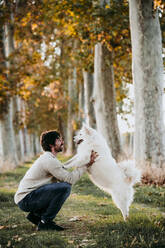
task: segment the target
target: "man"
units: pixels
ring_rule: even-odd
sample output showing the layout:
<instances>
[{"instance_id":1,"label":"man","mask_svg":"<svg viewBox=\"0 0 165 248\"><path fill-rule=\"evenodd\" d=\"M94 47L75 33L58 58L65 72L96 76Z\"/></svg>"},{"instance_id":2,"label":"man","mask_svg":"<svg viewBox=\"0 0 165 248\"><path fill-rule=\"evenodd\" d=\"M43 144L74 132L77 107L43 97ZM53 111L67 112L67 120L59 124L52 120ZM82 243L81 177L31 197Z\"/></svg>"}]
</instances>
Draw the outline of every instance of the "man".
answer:
<instances>
[{"instance_id":1,"label":"man","mask_svg":"<svg viewBox=\"0 0 165 248\"><path fill-rule=\"evenodd\" d=\"M31 168L27 171L20 183L17 191L14 197L15 203L19 206L22 211L29 212L27 219L37 226L37 231L44 230L55 230L60 231L64 230L64 228L56 224L53 220L70 194L71 189L71 185L78 181L83 174L87 169L90 166L95 162L97 155L93 150L91 156L89 163L80 168L78 168L70 172L63 168L63 164L56 158L57 153L63 151L64 142L62 138L58 132L54 131L46 131L41 134L40 141L42 147L44 152L34 163Z\"/></svg>"}]
</instances>

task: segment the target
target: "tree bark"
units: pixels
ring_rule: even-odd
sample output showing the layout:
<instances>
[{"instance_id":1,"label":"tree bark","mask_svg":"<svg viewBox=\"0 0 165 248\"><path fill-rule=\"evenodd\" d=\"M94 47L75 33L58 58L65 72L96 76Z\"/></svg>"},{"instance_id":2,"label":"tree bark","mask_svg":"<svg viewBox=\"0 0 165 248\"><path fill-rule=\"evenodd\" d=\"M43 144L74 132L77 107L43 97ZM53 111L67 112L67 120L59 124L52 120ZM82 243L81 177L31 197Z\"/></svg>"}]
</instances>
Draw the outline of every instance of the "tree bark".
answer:
<instances>
[{"instance_id":1,"label":"tree bark","mask_svg":"<svg viewBox=\"0 0 165 248\"><path fill-rule=\"evenodd\" d=\"M93 128L96 128L96 122L94 109L93 104L93 91L94 83L93 74L88 72L84 70L83 72L84 86L84 102L85 108L84 106L85 114L85 120L87 124Z\"/></svg>"},{"instance_id":2,"label":"tree bark","mask_svg":"<svg viewBox=\"0 0 165 248\"><path fill-rule=\"evenodd\" d=\"M97 129L105 138L111 150L113 156L117 161L121 159L125 156L122 150L121 145L118 125L117 120L116 106L115 91L114 84L113 59L113 55L105 46L98 42L95 47L94 71L94 105L96 120Z\"/></svg>"},{"instance_id":3,"label":"tree bark","mask_svg":"<svg viewBox=\"0 0 165 248\"><path fill-rule=\"evenodd\" d=\"M68 100L68 110L67 127L67 145L66 154L69 156L73 154L73 129L74 115L73 106L74 102L74 98L75 94L74 95L76 84L75 86L76 78L75 70L77 70L74 67L73 76L73 77L68 80L68 95L69 99Z\"/></svg>"},{"instance_id":4,"label":"tree bark","mask_svg":"<svg viewBox=\"0 0 165 248\"><path fill-rule=\"evenodd\" d=\"M135 126L134 149L134 155L137 164L145 164L146 162L152 165L153 163L160 167L164 163L165 155L164 137L163 118L162 104L163 90L163 72L162 49L162 41L158 13L157 11L153 12L152 0L148 0L144 1L140 0L130 0L130 22L132 46L132 65L133 77L135 92Z\"/></svg>"},{"instance_id":5,"label":"tree bark","mask_svg":"<svg viewBox=\"0 0 165 248\"><path fill-rule=\"evenodd\" d=\"M14 131L13 120L13 110L14 106L13 103L13 99L11 98L8 102L8 107L7 105L8 112L4 113L3 117L0 121L0 125L1 139L2 137L1 144L1 152L0 156L1 156L0 162L0 166L1 170L6 170L14 167L18 164L18 160L16 146ZM3 32L4 32L3 38L4 50L5 57L8 58L13 51L14 49L14 45L12 28L10 23L5 23ZM10 62L6 60L6 68L9 69L10 67Z\"/></svg>"},{"instance_id":6,"label":"tree bark","mask_svg":"<svg viewBox=\"0 0 165 248\"><path fill-rule=\"evenodd\" d=\"M79 126L82 126L82 124L84 120L85 116L84 118L84 85L85 84L81 83L79 85L79 91L78 98L79 102L78 107L79 105L79 111L78 116Z\"/></svg>"},{"instance_id":7,"label":"tree bark","mask_svg":"<svg viewBox=\"0 0 165 248\"><path fill-rule=\"evenodd\" d=\"M13 113L14 129L15 139L16 145L17 155L19 162L25 161L24 160L24 148L23 135L22 130L19 125L20 123L21 107L21 100L18 96L14 96L13 99Z\"/></svg>"}]
</instances>

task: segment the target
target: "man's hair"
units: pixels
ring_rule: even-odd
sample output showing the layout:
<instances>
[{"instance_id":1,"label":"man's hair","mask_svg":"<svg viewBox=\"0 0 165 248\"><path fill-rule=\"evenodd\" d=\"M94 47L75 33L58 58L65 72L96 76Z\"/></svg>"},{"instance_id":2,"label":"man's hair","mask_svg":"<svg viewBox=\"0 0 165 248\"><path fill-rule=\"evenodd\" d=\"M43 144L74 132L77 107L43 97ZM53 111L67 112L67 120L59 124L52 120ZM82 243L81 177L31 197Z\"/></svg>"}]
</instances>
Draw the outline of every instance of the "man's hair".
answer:
<instances>
[{"instance_id":1,"label":"man's hair","mask_svg":"<svg viewBox=\"0 0 165 248\"><path fill-rule=\"evenodd\" d=\"M56 140L56 139L60 138L60 133L58 133L58 132L54 130L49 130L51 131L46 131L41 134L40 139L40 143L44 151L51 151L51 149L50 145L54 145Z\"/></svg>"}]
</instances>

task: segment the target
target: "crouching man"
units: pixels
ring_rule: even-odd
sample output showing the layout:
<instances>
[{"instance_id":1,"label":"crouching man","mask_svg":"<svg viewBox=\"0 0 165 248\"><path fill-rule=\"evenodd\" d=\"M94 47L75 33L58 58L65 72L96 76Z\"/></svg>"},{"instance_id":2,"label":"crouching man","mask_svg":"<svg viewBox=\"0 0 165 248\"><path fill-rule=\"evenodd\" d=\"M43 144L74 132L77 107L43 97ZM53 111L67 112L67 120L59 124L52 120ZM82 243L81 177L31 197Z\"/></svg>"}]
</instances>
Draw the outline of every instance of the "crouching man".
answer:
<instances>
[{"instance_id":1,"label":"crouching man","mask_svg":"<svg viewBox=\"0 0 165 248\"><path fill-rule=\"evenodd\" d=\"M54 131L46 131L41 134L40 141L42 147L44 152L34 163L31 168L27 171L20 183L17 191L14 197L14 201L19 207L22 210L29 213L26 218L34 224L37 225L37 230L55 230L60 231L64 230L64 228L56 224L53 220L70 194L72 184L78 181L90 165L91 166L95 161L97 155L93 150L91 153L91 157L89 163L80 168L78 168L70 172L63 168L63 164L56 158L57 153L63 151L64 142L61 136L58 132Z\"/></svg>"}]
</instances>

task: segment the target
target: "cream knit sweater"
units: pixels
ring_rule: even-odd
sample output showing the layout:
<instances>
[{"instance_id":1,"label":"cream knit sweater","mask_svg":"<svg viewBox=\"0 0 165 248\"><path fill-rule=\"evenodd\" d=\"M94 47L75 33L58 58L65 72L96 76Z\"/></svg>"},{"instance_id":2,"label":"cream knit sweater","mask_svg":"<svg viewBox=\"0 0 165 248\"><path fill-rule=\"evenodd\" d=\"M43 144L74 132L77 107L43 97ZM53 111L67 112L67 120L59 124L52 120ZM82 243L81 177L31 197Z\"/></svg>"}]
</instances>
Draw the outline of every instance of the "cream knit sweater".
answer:
<instances>
[{"instance_id":1,"label":"cream knit sweater","mask_svg":"<svg viewBox=\"0 0 165 248\"><path fill-rule=\"evenodd\" d=\"M18 189L14 197L14 200L17 205L19 201L20 201L28 194L41 186L54 182L66 182L72 184L79 180L83 173L87 170L86 166L79 168L76 169L71 172L70 172L63 168L63 164L50 152L44 152L34 163L30 169L28 170L23 178L20 182Z\"/></svg>"}]
</instances>

